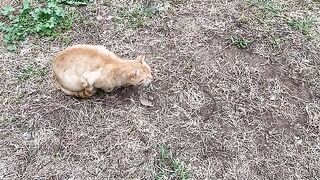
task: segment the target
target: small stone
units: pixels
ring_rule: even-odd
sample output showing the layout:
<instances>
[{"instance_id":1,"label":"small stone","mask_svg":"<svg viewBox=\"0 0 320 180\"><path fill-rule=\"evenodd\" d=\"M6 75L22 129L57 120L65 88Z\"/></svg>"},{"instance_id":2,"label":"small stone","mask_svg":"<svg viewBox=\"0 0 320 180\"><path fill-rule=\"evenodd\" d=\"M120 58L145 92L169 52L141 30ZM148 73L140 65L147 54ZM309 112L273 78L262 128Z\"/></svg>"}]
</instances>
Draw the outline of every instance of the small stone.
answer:
<instances>
[{"instance_id":1,"label":"small stone","mask_svg":"<svg viewBox=\"0 0 320 180\"><path fill-rule=\"evenodd\" d=\"M153 103L146 99L142 98L140 98L140 101L142 105L149 107L153 107Z\"/></svg>"},{"instance_id":2,"label":"small stone","mask_svg":"<svg viewBox=\"0 0 320 180\"><path fill-rule=\"evenodd\" d=\"M277 99L277 96L275 95L271 95L270 98L271 101L273 101Z\"/></svg>"},{"instance_id":3,"label":"small stone","mask_svg":"<svg viewBox=\"0 0 320 180\"><path fill-rule=\"evenodd\" d=\"M97 21L102 21L103 19L104 18L100 15L99 15L96 17Z\"/></svg>"},{"instance_id":4,"label":"small stone","mask_svg":"<svg viewBox=\"0 0 320 180\"><path fill-rule=\"evenodd\" d=\"M107 20L111 20L113 17L114 16L109 16L105 19Z\"/></svg>"},{"instance_id":5,"label":"small stone","mask_svg":"<svg viewBox=\"0 0 320 180\"><path fill-rule=\"evenodd\" d=\"M298 140L296 143L296 144L301 145L303 141L302 140Z\"/></svg>"},{"instance_id":6,"label":"small stone","mask_svg":"<svg viewBox=\"0 0 320 180\"><path fill-rule=\"evenodd\" d=\"M23 132L22 138L23 136L24 140L28 141L33 139L32 134L31 132L25 132L24 134Z\"/></svg>"}]
</instances>

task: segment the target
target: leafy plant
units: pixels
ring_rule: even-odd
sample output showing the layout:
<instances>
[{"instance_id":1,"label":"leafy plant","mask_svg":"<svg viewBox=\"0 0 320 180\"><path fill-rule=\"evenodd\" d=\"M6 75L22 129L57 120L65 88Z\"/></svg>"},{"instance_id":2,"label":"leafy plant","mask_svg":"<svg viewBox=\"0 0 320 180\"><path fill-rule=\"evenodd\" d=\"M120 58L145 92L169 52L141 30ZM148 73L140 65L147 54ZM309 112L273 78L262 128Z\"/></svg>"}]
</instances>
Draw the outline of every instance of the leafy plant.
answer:
<instances>
[{"instance_id":1,"label":"leafy plant","mask_svg":"<svg viewBox=\"0 0 320 180\"><path fill-rule=\"evenodd\" d=\"M160 145L159 150L159 159L157 163L158 167L158 171L156 176L155 179L158 180L171 179L186 180L190 179L190 173L184 165L183 163L173 157L166 147L162 145Z\"/></svg>"},{"instance_id":2,"label":"leafy plant","mask_svg":"<svg viewBox=\"0 0 320 180\"><path fill-rule=\"evenodd\" d=\"M8 45L8 50L15 50L18 42L24 40L27 36L35 34L42 36L56 36L60 32L71 27L72 23L72 19L68 13L54 0L47 0L46 4L42 7L31 7L28 0L24 0L22 8L18 15L9 17L5 23L0 23L0 29L4 34L4 40ZM1 14L8 17L14 10L13 8L5 7Z\"/></svg>"}]
</instances>

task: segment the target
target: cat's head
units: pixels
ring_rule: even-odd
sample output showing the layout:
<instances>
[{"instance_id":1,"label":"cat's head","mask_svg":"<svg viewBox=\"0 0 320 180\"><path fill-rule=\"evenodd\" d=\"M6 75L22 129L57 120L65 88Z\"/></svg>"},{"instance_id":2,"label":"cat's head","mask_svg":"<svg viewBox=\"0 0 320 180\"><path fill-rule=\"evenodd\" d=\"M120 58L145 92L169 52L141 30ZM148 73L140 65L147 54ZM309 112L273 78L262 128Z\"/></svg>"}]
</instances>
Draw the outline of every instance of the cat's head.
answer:
<instances>
[{"instance_id":1,"label":"cat's head","mask_svg":"<svg viewBox=\"0 0 320 180\"><path fill-rule=\"evenodd\" d=\"M150 66L145 62L145 56L143 55L139 55L132 63L132 68L129 73L129 84L136 86L140 86L141 85L145 86L151 83L152 79L151 70Z\"/></svg>"}]
</instances>

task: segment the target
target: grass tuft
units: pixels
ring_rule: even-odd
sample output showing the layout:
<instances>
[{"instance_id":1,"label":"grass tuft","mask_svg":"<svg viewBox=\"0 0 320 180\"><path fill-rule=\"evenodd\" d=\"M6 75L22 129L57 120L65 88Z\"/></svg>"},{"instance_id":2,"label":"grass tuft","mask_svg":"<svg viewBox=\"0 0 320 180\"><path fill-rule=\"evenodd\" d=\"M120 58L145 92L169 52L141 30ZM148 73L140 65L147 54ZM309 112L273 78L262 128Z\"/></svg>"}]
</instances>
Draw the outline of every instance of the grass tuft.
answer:
<instances>
[{"instance_id":1,"label":"grass tuft","mask_svg":"<svg viewBox=\"0 0 320 180\"><path fill-rule=\"evenodd\" d=\"M133 29L141 28L147 25L150 19L155 16L159 15L163 12L167 11L171 6L168 2L163 2L165 3L140 3L134 4L134 5L129 7L129 6L122 8L119 9L116 17L112 18L114 19L112 20L118 24L122 24L126 27Z\"/></svg>"},{"instance_id":2,"label":"grass tuft","mask_svg":"<svg viewBox=\"0 0 320 180\"><path fill-rule=\"evenodd\" d=\"M233 45L234 45L240 49L245 49L249 47L252 42L251 40L241 37L234 37L234 35L231 39Z\"/></svg>"},{"instance_id":3,"label":"grass tuft","mask_svg":"<svg viewBox=\"0 0 320 180\"><path fill-rule=\"evenodd\" d=\"M315 20L312 18L306 18L304 19L294 19L289 21L288 24L291 28L302 33L304 35L309 35L311 31L311 30L314 25Z\"/></svg>"},{"instance_id":4,"label":"grass tuft","mask_svg":"<svg viewBox=\"0 0 320 180\"><path fill-rule=\"evenodd\" d=\"M26 80L40 77L45 76L47 74L47 70L34 63L29 63L22 69L18 76L18 80L21 81L26 81Z\"/></svg>"},{"instance_id":5,"label":"grass tuft","mask_svg":"<svg viewBox=\"0 0 320 180\"><path fill-rule=\"evenodd\" d=\"M174 158L167 148L163 145L160 145L159 150L159 159L157 163L158 169L158 171L155 178L157 180L173 179L182 180L186 180L190 179L190 173L182 162Z\"/></svg>"}]
</instances>

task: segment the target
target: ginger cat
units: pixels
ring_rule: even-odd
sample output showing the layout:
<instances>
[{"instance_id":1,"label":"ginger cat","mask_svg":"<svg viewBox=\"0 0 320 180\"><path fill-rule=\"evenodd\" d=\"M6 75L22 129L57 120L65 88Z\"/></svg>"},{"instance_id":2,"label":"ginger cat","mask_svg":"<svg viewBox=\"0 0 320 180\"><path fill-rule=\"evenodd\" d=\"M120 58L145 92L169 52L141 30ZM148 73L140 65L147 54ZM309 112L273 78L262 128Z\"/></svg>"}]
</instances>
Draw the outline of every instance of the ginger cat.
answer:
<instances>
[{"instance_id":1,"label":"ginger cat","mask_svg":"<svg viewBox=\"0 0 320 180\"><path fill-rule=\"evenodd\" d=\"M125 60L120 58L103 46L89 45L75 45L65 49L57 54L53 61L53 71L61 90L68 95L84 98L90 97L95 93L97 89L102 89L107 92L111 91L116 87L128 85L132 85L136 86L143 85L148 85L151 81L152 77L151 72L151 68L145 63L145 56L139 56L134 60Z\"/></svg>"}]
</instances>

